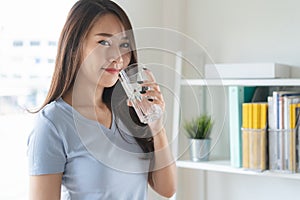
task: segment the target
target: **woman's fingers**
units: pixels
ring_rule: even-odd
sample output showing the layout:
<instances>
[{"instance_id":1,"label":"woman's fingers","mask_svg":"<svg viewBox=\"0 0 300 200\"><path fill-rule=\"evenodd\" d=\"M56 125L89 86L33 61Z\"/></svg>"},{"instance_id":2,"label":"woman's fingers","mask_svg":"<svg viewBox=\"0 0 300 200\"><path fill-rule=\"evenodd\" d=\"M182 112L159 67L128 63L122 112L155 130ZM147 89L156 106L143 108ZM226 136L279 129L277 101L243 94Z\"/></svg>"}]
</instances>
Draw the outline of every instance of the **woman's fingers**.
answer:
<instances>
[{"instance_id":1,"label":"woman's fingers","mask_svg":"<svg viewBox=\"0 0 300 200\"><path fill-rule=\"evenodd\" d=\"M127 100L127 106L132 107L133 107L133 106L132 102L128 99Z\"/></svg>"},{"instance_id":2,"label":"woman's fingers","mask_svg":"<svg viewBox=\"0 0 300 200\"><path fill-rule=\"evenodd\" d=\"M161 93L161 92L153 90L148 90L143 94L142 95L144 96L153 97L154 101L155 100L163 101L163 97Z\"/></svg>"},{"instance_id":3,"label":"woman's fingers","mask_svg":"<svg viewBox=\"0 0 300 200\"><path fill-rule=\"evenodd\" d=\"M155 82L144 82L141 84L143 87L147 87L154 90L160 91L160 89L159 85Z\"/></svg>"},{"instance_id":4,"label":"woman's fingers","mask_svg":"<svg viewBox=\"0 0 300 200\"><path fill-rule=\"evenodd\" d=\"M146 83L141 84L144 89L143 89L141 93L142 95L143 96L148 99L148 101L152 102L152 103L160 105L163 111L165 108L165 103L162 95L160 91L159 85L156 83L152 83L148 82Z\"/></svg>"}]
</instances>

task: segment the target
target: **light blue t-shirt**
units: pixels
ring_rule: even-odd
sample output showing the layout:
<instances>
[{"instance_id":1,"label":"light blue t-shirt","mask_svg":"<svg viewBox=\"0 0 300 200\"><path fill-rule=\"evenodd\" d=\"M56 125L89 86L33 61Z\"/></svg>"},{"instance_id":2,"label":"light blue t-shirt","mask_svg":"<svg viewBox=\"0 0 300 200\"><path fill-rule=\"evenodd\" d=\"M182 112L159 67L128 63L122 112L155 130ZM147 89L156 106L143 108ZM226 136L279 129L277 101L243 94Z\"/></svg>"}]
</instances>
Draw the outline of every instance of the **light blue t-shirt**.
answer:
<instances>
[{"instance_id":1,"label":"light blue t-shirt","mask_svg":"<svg viewBox=\"0 0 300 200\"><path fill-rule=\"evenodd\" d=\"M60 99L49 104L42 110L38 113L35 125L32 132L29 137L28 141L29 175L39 175L46 174L63 173L62 184L62 199L81 200L140 200L147 199L148 177L148 173L150 161L127 130L124 125L113 116L113 120L111 128L107 128L95 121L86 118L61 99Z\"/></svg>"}]
</instances>

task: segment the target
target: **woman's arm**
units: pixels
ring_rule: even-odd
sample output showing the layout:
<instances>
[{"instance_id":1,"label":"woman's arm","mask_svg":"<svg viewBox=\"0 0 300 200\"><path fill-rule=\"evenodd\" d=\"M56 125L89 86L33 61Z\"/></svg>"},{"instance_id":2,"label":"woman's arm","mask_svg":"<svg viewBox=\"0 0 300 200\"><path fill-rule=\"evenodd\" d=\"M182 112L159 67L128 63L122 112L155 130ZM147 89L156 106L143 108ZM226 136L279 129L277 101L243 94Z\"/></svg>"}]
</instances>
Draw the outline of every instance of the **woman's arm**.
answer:
<instances>
[{"instance_id":1,"label":"woman's arm","mask_svg":"<svg viewBox=\"0 0 300 200\"><path fill-rule=\"evenodd\" d=\"M30 176L30 185L29 196L29 200L60 200L61 191L62 173L58 173L60 174L48 174L44 175Z\"/></svg>"},{"instance_id":2,"label":"woman's arm","mask_svg":"<svg viewBox=\"0 0 300 200\"><path fill-rule=\"evenodd\" d=\"M177 182L177 178L176 165L173 157L170 151L164 127L163 129L153 136L155 153L154 152L153 168L149 174L149 183L154 190L161 195L167 197L171 197L175 194L176 190Z\"/></svg>"},{"instance_id":3,"label":"woman's arm","mask_svg":"<svg viewBox=\"0 0 300 200\"><path fill-rule=\"evenodd\" d=\"M176 164L169 147L165 129L163 125L163 115L161 118L154 121L148 123L149 126L152 132L154 145L154 156L152 161L151 159L151 165L148 181L151 187L158 193L163 196L167 197L171 197L176 193L177 179ZM141 95L148 97L153 97L151 102L159 106L164 113L165 109L165 102L161 92L158 84L156 83L155 78L150 70L144 71L151 77L149 81L143 82L142 86L146 86L150 89Z\"/></svg>"}]
</instances>

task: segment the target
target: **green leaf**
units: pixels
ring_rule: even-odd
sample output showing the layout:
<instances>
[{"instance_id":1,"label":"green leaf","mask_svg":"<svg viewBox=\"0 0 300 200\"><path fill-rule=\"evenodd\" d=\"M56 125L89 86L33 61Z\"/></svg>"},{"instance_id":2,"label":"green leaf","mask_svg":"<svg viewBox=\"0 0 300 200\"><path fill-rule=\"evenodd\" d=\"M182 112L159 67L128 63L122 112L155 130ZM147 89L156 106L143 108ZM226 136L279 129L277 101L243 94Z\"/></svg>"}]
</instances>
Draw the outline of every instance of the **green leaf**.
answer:
<instances>
[{"instance_id":1,"label":"green leaf","mask_svg":"<svg viewBox=\"0 0 300 200\"><path fill-rule=\"evenodd\" d=\"M186 132L186 134L188 138L197 139L202 139L209 138L211 131L211 130L213 123L211 116L204 114L200 116L191 120L192 121L186 121L184 124L184 128Z\"/></svg>"}]
</instances>

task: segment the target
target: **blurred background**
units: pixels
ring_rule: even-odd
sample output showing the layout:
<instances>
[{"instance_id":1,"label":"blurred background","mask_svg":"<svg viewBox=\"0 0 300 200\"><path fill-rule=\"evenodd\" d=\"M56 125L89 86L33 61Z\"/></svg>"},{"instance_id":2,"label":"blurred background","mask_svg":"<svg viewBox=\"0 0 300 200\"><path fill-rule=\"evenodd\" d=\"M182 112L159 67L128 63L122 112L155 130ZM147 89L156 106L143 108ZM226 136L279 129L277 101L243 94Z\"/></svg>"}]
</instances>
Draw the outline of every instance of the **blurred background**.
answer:
<instances>
[{"instance_id":1,"label":"blurred background","mask_svg":"<svg viewBox=\"0 0 300 200\"><path fill-rule=\"evenodd\" d=\"M32 0L24 1L19 0L15 1L5 1L1 0L0 3L0 138L0 151L1 159L0 172L1 176L0 183L0 199L7 200L23 200L28 199L28 173L26 152L27 150L27 139L32 127L34 115L27 112L26 109L33 109L39 106L43 101L47 92L54 66L58 38L62 27L68 12L75 1L61 1L57 0L45 1Z\"/></svg>"}]
</instances>

